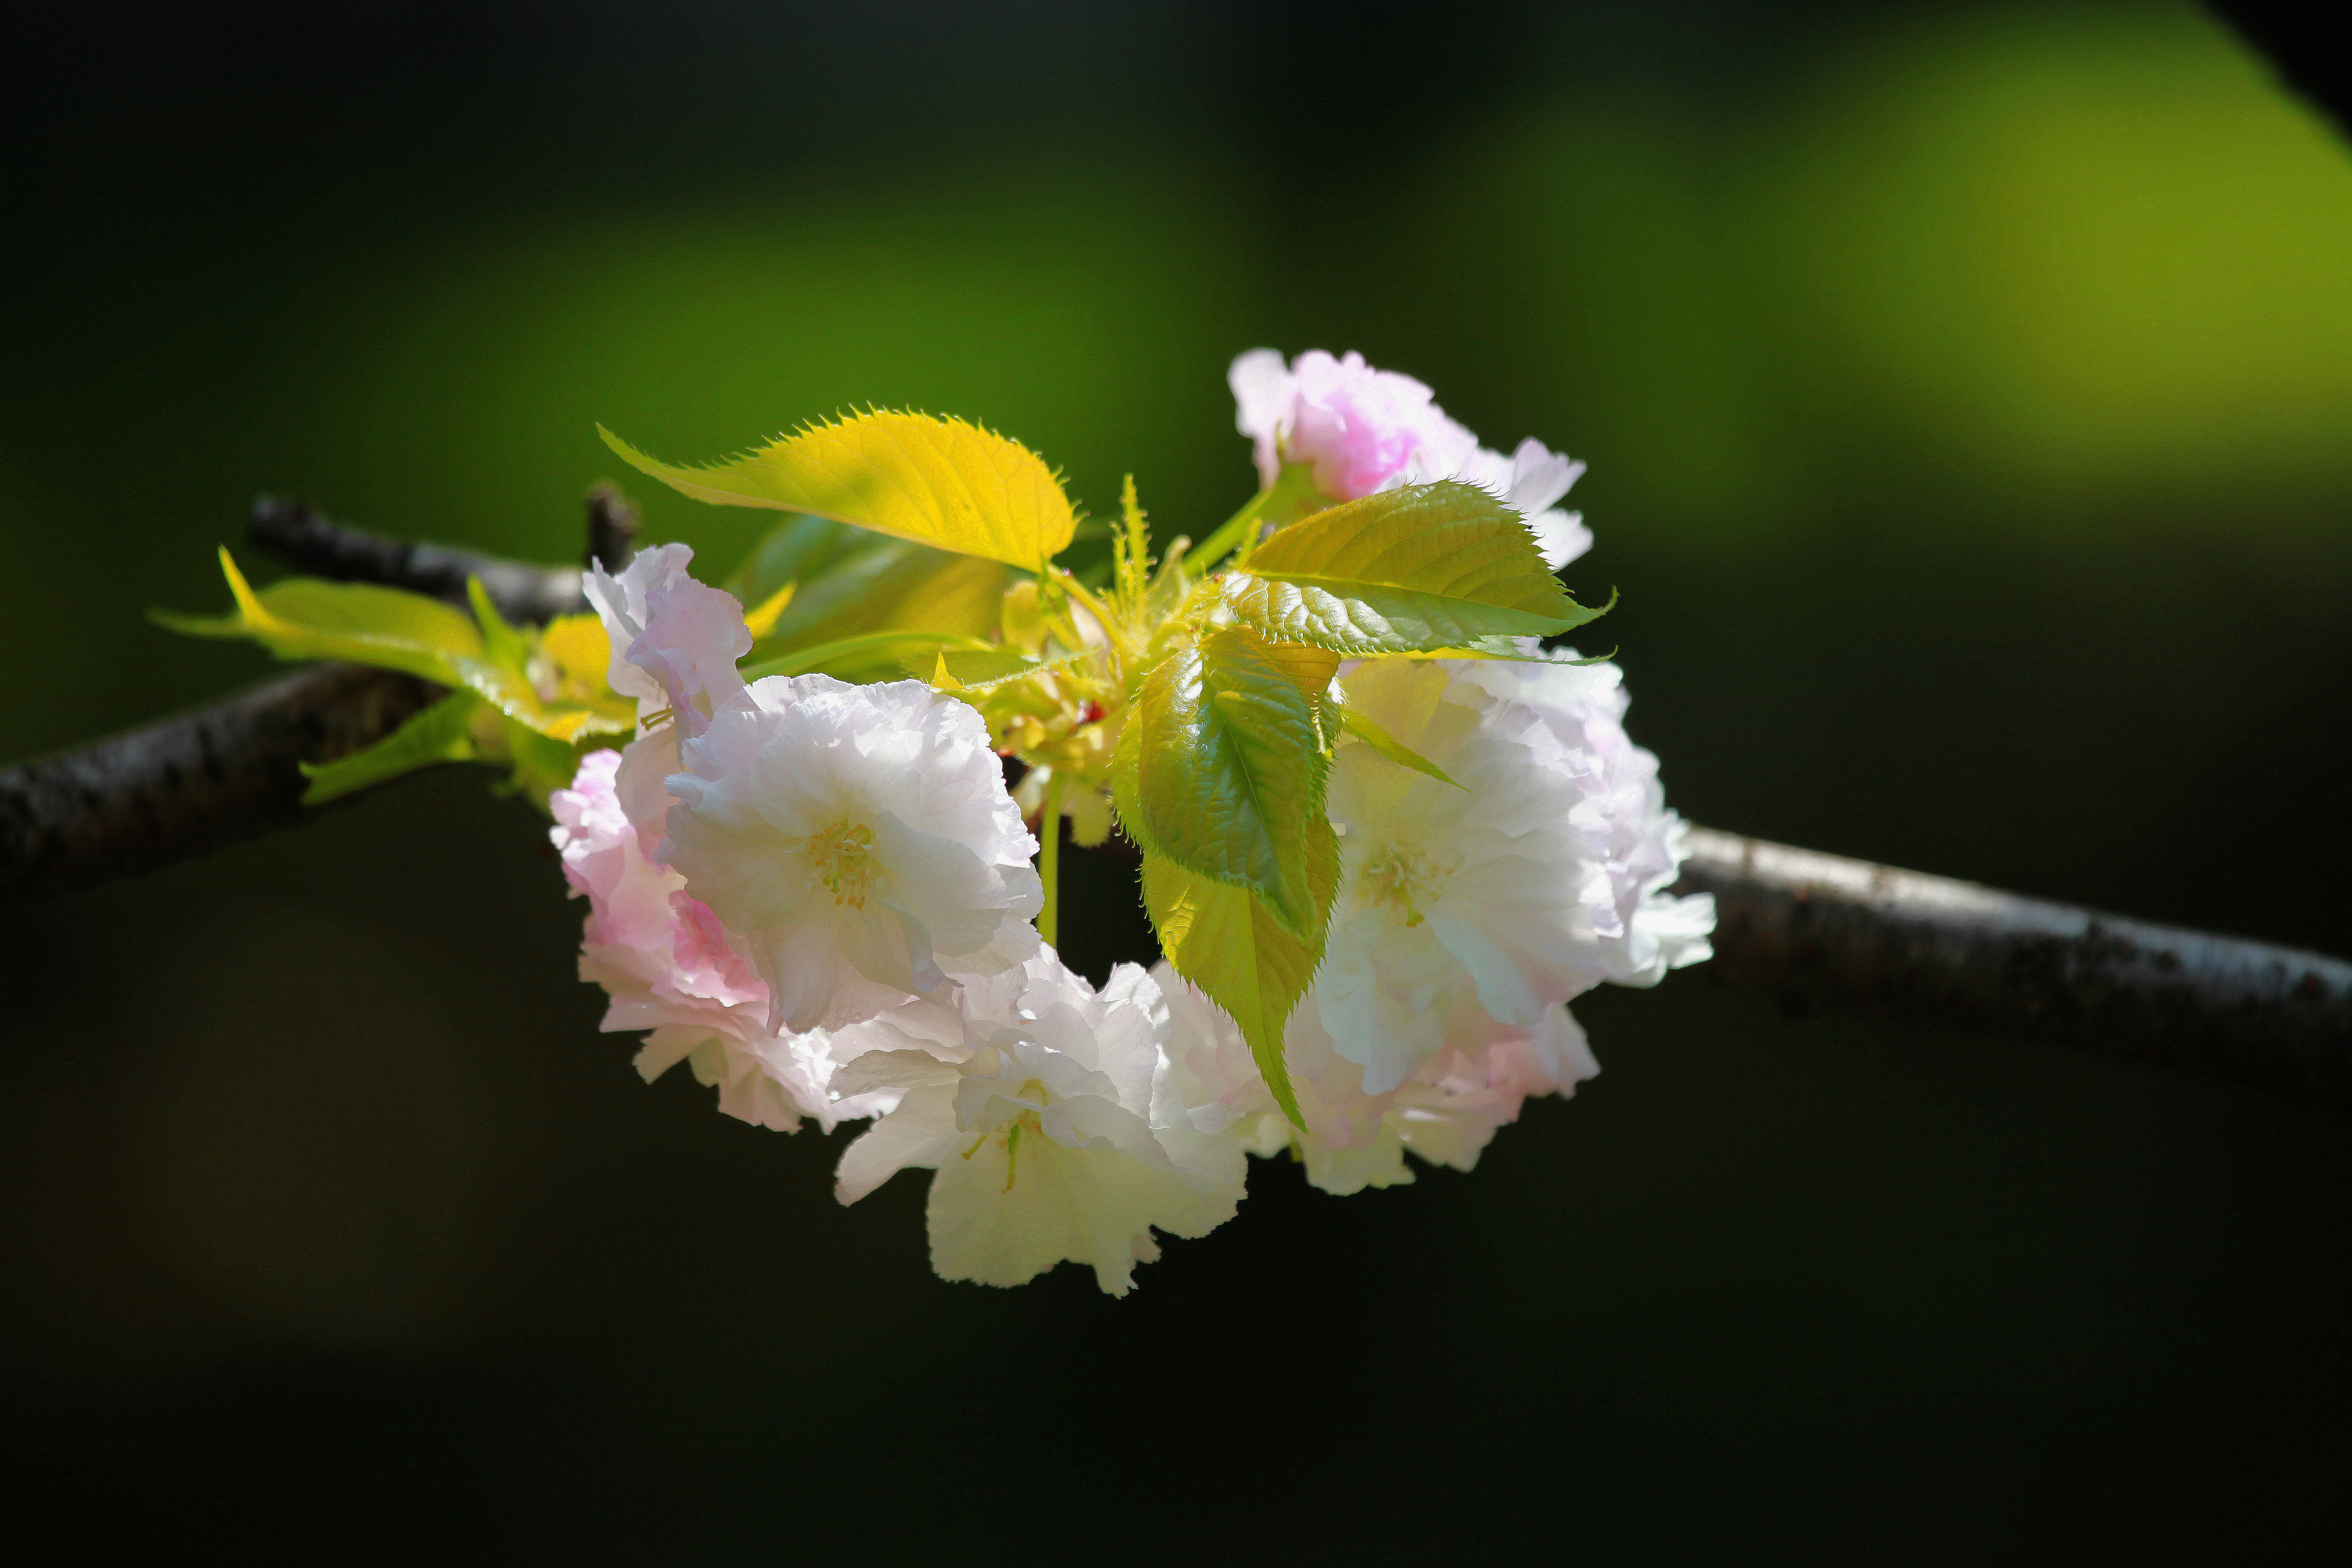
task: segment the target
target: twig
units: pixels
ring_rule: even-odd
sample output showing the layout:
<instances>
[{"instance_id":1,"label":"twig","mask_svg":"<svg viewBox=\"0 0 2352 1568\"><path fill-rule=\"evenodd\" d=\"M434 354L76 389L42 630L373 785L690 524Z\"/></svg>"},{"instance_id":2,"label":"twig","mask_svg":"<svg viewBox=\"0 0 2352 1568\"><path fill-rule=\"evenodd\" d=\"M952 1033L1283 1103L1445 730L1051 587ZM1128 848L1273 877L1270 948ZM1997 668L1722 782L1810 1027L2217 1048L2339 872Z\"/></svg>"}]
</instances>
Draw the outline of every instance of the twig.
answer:
<instances>
[{"instance_id":1,"label":"twig","mask_svg":"<svg viewBox=\"0 0 2352 1568\"><path fill-rule=\"evenodd\" d=\"M348 665L325 664L270 681L218 703L71 752L0 772L0 901L20 901L143 872L309 818L298 762L321 763L350 754L387 735L437 696L439 689L410 676Z\"/></svg>"},{"instance_id":2,"label":"twig","mask_svg":"<svg viewBox=\"0 0 2352 1568\"><path fill-rule=\"evenodd\" d=\"M332 580L375 584L404 588L464 605L467 576L478 576L499 611L510 620L538 622L585 608L578 569L531 564L437 545L399 541L335 522L299 502L257 497L249 525L251 542L305 574ZM588 503L592 541L598 539L598 497Z\"/></svg>"},{"instance_id":3,"label":"twig","mask_svg":"<svg viewBox=\"0 0 2352 1568\"><path fill-rule=\"evenodd\" d=\"M583 565L601 564L605 571L617 576L633 558L641 519L637 509L616 486L607 481L593 486L587 496L587 544Z\"/></svg>"},{"instance_id":4,"label":"twig","mask_svg":"<svg viewBox=\"0 0 2352 1568\"><path fill-rule=\"evenodd\" d=\"M1991 1029L2168 1065L2300 1098L2352 1107L2352 963L2305 951L2143 922L1963 882L1696 828L1678 890L1715 894L1718 914L1714 959L1704 967L1718 983L1770 992L1798 1010L1830 1007L1872 1011L1906 1020Z\"/></svg>"}]
</instances>

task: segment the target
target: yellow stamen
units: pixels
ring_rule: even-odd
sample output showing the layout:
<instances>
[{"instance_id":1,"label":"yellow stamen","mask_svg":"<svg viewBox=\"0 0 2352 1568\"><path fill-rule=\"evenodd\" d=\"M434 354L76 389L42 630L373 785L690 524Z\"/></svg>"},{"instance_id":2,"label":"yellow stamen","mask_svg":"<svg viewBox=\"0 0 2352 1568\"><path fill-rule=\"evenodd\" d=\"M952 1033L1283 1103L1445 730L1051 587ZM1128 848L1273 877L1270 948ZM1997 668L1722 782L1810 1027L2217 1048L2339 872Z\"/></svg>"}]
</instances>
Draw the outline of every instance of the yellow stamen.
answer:
<instances>
[{"instance_id":1,"label":"yellow stamen","mask_svg":"<svg viewBox=\"0 0 2352 1568\"><path fill-rule=\"evenodd\" d=\"M1440 874L1426 855L1417 850L1391 846L1365 862L1359 875L1360 895L1372 904L1388 906L1402 916L1404 926L1416 927L1426 918L1420 905L1433 903L1440 893Z\"/></svg>"},{"instance_id":2,"label":"yellow stamen","mask_svg":"<svg viewBox=\"0 0 2352 1568\"><path fill-rule=\"evenodd\" d=\"M842 821L803 838L785 840L785 848L801 850L807 857L814 880L833 891L835 903L861 909L869 895L877 870L869 850L874 836L870 827Z\"/></svg>"}]
</instances>

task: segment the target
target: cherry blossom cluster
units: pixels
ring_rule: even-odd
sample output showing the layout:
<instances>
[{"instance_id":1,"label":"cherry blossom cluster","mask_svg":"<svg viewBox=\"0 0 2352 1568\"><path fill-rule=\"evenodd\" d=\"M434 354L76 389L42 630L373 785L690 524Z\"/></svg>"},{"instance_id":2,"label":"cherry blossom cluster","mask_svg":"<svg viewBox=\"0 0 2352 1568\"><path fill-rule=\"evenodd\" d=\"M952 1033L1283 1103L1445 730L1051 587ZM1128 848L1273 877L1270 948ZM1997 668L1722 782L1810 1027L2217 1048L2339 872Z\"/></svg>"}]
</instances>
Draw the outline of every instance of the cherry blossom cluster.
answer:
<instances>
[{"instance_id":1,"label":"cherry blossom cluster","mask_svg":"<svg viewBox=\"0 0 2352 1568\"><path fill-rule=\"evenodd\" d=\"M1412 1180L1403 1154L1465 1170L1530 1094L1566 1093L1599 1069L1566 1004L1601 981L1641 986L1707 954L1711 901L1669 895L1684 849L1652 755L1628 741L1620 672L1525 644L1522 659L1382 658L1342 668L1344 700L1445 776L1409 769L1352 737L1335 743L1326 801L1343 861L1322 968L1288 1025L1284 1052L1303 1118L1282 1112L1233 1021L1167 966L1118 965L1097 990L1039 939L1037 849L980 710L916 679L857 686L816 674L744 680L737 666L751 645L740 603L690 575L691 552L669 544L587 584L611 643L610 685L638 703L639 734L623 750L592 752L551 804L566 879L589 903L580 971L611 994L604 1028L646 1032L635 1063L648 1081L683 1061L731 1116L778 1131L871 1119L841 1156L836 1195L853 1203L904 1168L929 1169L930 1257L943 1278L1013 1286L1069 1259L1122 1295L1163 1234L1198 1237L1230 1217L1244 1193L1248 1156L1295 1155L1313 1184L1337 1194ZM1420 384L1348 359L1257 353L1236 361L1231 380L1265 482L1303 465L1332 501L1443 477L1491 488L1528 519L1554 565L1590 545L1581 520L1556 506L1582 468L1531 440L1505 458L1446 417Z\"/></svg>"}]
</instances>

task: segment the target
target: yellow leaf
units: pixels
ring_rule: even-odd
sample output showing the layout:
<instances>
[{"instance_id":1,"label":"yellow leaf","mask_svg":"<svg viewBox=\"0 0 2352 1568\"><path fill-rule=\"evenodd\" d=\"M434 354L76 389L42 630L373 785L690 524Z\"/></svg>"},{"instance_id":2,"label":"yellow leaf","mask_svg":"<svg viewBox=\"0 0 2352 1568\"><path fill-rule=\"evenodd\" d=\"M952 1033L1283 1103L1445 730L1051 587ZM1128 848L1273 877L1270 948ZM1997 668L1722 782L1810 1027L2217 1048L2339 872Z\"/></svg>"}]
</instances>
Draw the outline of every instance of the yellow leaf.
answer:
<instances>
[{"instance_id":1,"label":"yellow leaf","mask_svg":"<svg viewBox=\"0 0 2352 1568\"><path fill-rule=\"evenodd\" d=\"M548 622L541 633L541 647L557 667L567 695L601 696L607 694L606 682L610 660L609 638L600 617L593 613L561 616Z\"/></svg>"},{"instance_id":2,"label":"yellow leaf","mask_svg":"<svg viewBox=\"0 0 2352 1568\"><path fill-rule=\"evenodd\" d=\"M600 426L604 440L625 461L688 495L710 502L812 513L968 554L1039 571L1071 541L1076 519L1054 471L1022 445L961 420L885 409L803 428L731 461L698 468L661 464Z\"/></svg>"},{"instance_id":3,"label":"yellow leaf","mask_svg":"<svg viewBox=\"0 0 2352 1568\"><path fill-rule=\"evenodd\" d=\"M997 623L1008 574L993 562L969 557L949 558L939 571L916 583L887 614L887 626L984 636Z\"/></svg>"},{"instance_id":4,"label":"yellow leaf","mask_svg":"<svg viewBox=\"0 0 2352 1568\"><path fill-rule=\"evenodd\" d=\"M745 615L746 625L755 642L766 637L773 631L776 622L791 603L799 586L797 580L786 583L764 602Z\"/></svg>"},{"instance_id":5,"label":"yellow leaf","mask_svg":"<svg viewBox=\"0 0 2352 1568\"><path fill-rule=\"evenodd\" d=\"M1400 742L1384 727L1360 710L1342 707L1339 716L1341 729L1395 763L1459 789L1468 790L1428 759Z\"/></svg>"}]
</instances>

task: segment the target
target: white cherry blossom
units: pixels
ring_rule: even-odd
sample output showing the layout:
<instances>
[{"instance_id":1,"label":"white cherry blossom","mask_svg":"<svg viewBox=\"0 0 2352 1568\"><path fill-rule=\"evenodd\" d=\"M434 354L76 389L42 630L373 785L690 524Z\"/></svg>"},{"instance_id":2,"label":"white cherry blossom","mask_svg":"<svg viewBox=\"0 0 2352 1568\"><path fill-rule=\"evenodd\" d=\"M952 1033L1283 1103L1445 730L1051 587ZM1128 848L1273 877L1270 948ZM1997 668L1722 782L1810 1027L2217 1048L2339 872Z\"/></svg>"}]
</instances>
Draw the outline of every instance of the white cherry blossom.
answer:
<instances>
[{"instance_id":1,"label":"white cherry blossom","mask_svg":"<svg viewBox=\"0 0 2352 1568\"><path fill-rule=\"evenodd\" d=\"M1708 958L1715 908L1710 894L1676 898L1665 892L1686 856L1685 822L1665 805L1656 756L1632 742L1622 722L1628 702L1621 671L1612 664L1577 665L1572 649L1544 655L1529 641L1521 660L1447 660L1454 690L1474 689L1496 700L1532 711L1555 744L1535 748L1546 764L1573 779L1583 800L1578 815L1605 826L1605 839L1594 835L1607 875L1606 904L1595 900L1591 912L1606 979L1626 984L1654 985L1667 971Z\"/></svg>"},{"instance_id":2,"label":"white cherry blossom","mask_svg":"<svg viewBox=\"0 0 2352 1568\"><path fill-rule=\"evenodd\" d=\"M1103 1290L1121 1296L1131 1287L1134 1266L1160 1256L1152 1230L1197 1237L1231 1216L1243 1191L1245 1161L1237 1141L1197 1125L1160 1044L1169 1022L1160 987L1139 967L1120 964L1099 994L1043 949L1014 974L962 986L963 1039L955 1047L870 1050L841 1068L839 1082L849 1089L898 1091L898 1105L844 1152L836 1192L844 1204L856 1201L902 1168L934 1169L928 1209L933 1266L943 1278L1002 1286L1018 1285L1066 1259L1091 1266Z\"/></svg>"},{"instance_id":3,"label":"white cherry blossom","mask_svg":"<svg viewBox=\"0 0 2352 1568\"><path fill-rule=\"evenodd\" d=\"M1588 810L1572 777L1538 761L1535 746L1555 744L1533 711L1450 683L1447 670L1434 662L1396 658L1364 663L1342 681L1347 700L1456 781L1451 784L1402 766L1363 742L1346 742L1336 750L1328 791L1328 814L1340 837L1343 877L1312 1002L1338 1055L1362 1067L1365 1093L1391 1091L1447 1047L1465 1051L1538 1028L1548 1006L1585 990L1606 975L1591 911L1611 906L1603 856L1609 825Z\"/></svg>"},{"instance_id":4,"label":"white cherry blossom","mask_svg":"<svg viewBox=\"0 0 2352 1568\"><path fill-rule=\"evenodd\" d=\"M1285 1059L1302 1121L1283 1115L1233 1020L1170 969L1120 965L1098 993L1038 941L1036 850L977 710L916 680L855 687L819 674L745 683L737 667L752 642L738 601L690 576L691 552L675 544L644 552L617 576L593 566L583 584L608 631L611 685L636 700L643 731L623 752L594 752L551 803L566 878L588 903L580 972L611 994L604 1028L646 1031L635 1065L649 1080L683 1061L730 1115L779 1130L875 1117L841 1156L836 1195L853 1203L902 1168L929 1168L931 1260L941 1277L1008 1287L1074 1260L1118 1296L1166 1235L1201 1237L1235 1212L1251 1155L1297 1157L1309 1182L1335 1194L1412 1181L1414 1160L1466 1171L1531 1095L1567 1094L1599 1069L1567 1002L1602 980L1642 985L1707 955L1712 901L1673 897L1685 828L1665 805L1655 758L1627 738L1620 674L1524 643L1519 661L1387 658L1344 666L1343 700L1456 781L1434 780L1350 736L1336 742L1326 795L1343 868L1320 971L1286 1026ZM1508 456L1482 447L1418 382L1347 357L1256 351L1234 362L1229 379L1265 482L1304 468L1334 501L1444 478L1479 484L1523 514L1555 567L1590 546L1580 518L1559 506L1584 467L1529 438ZM1084 838L1108 829L1106 805L1064 799ZM1039 798L1052 780L1039 766L1025 787Z\"/></svg>"},{"instance_id":5,"label":"white cherry blossom","mask_svg":"<svg viewBox=\"0 0 2352 1568\"><path fill-rule=\"evenodd\" d=\"M1179 1089L1196 1126L1229 1131L1248 1152L1265 1157L1294 1151L1311 1184L1338 1195L1413 1180L1403 1153L1467 1172L1500 1127L1516 1120L1528 1096L1572 1092L1575 1084L1599 1072L1581 1031L1562 1004L1548 1007L1535 1032L1466 1051L1446 1050L1385 1094L1365 1093L1362 1068L1338 1055L1313 1008L1297 1011L1286 1030L1286 1061L1307 1125L1296 1128L1276 1107L1236 1025L1163 962L1152 973L1169 1000L1170 1024L1166 1048Z\"/></svg>"},{"instance_id":6,"label":"white cherry blossom","mask_svg":"<svg viewBox=\"0 0 2352 1568\"><path fill-rule=\"evenodd\" d=\"M983 975L1017 964L1035 950L1042 887L1029 858L1037 849L1006 789L983 722L972 708L912 680L858 688L822 675L762 679L718 708L702 733L680 739L678 770L665 780L672 805L659 855L744 944L771 991L775 1024L795 1031L838 1027L882 1014L942 984L950 973Z\"/></svg>"}]
</instances>

